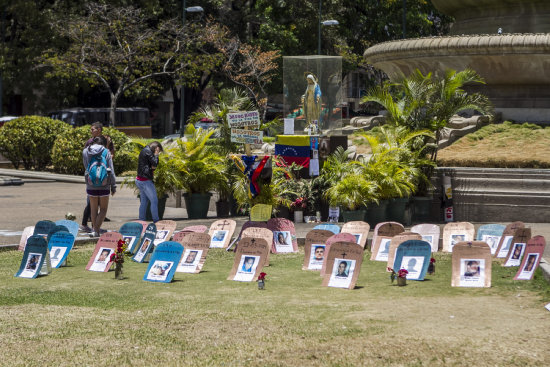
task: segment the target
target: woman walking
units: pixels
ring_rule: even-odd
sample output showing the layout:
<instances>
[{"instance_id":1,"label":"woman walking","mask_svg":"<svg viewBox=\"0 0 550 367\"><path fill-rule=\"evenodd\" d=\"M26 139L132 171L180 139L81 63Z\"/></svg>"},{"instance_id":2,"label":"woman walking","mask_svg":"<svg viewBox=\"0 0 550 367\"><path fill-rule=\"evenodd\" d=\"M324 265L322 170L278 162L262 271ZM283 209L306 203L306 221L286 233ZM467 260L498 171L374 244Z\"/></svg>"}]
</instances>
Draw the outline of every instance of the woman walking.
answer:
<instances>
[{"instance_id":1,"label":"woman walking","mask_svg":"<svg viewBox=\"0 0 550 367\"><path fill-rule=\"evenodd\" d=\"M102 136L97 136L92 139L92 144L83 149L83 161L85 169L86 189L90 204L92 228L91 236L94 237L101 235L101 226L106 216L109 202L109 195L114 195L116 191L116 179L111 155L106 146L108 141Z\"/></svg>"},{"instance_id":2,"label":"woman walking","mask_svg":"<svg viewBox=\"0 0 550 367\"><path fill-rule=\"evenodd\" d=\"M146 221L146 212L148 203L150 203L150 207L153 223L159 221L158 208L158 199L155 187L153 181L153 177L154 171L158 165L159 161L158 155L164 150L160 143L155 141L150 143L144 148L140 152L138 160L138 165L137 176L135 182L137 187L140 191L139 220Z\"/></svg>"}]
</instances>

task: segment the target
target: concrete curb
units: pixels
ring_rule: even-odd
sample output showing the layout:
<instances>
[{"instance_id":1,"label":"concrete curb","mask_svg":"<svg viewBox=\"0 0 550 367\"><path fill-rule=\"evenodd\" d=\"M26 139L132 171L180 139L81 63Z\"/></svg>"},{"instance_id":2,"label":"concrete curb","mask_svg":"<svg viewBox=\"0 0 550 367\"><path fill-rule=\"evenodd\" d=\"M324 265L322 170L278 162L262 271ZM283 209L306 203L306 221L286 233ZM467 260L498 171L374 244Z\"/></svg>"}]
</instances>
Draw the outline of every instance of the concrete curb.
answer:
<instances>
[{"instance_id":1,"label":"concrete curb","mask_svg":"<svg viewBox=\"0 0 550 367\"><path fill-rule=\"evenodd\" d=\"M19 178L0 177L0 186L22 185L24 184L23 180L22 180Z\"/></svg>"},{"instance_id":2,"label":"concrete curb","mask_svg":"<svg viewBox=\"0 0 550 367\"><path fill-rule=\"evenodd\" d=\"M64 174L60 174L48 172L44 172L23 170L10 169L0 168L0 175L14 177L32 179L50 180L69 183L76 183L81 184L85 183L83 176L68 175ZM118 184L122 183L125 177L116 177L116 183ZM9 178L3 178L6 179L11 179Z\"/></svg>"}]
</instances>

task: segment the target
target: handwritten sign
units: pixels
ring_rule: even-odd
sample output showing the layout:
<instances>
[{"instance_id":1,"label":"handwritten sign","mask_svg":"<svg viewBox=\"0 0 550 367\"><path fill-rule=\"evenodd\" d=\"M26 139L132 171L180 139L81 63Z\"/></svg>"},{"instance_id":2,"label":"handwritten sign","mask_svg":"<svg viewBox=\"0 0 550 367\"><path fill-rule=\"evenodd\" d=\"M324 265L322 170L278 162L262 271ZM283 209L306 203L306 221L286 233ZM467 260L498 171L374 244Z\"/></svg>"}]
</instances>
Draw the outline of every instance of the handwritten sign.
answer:
<instances>
[{"instance_id":1,"label":"handwritten sign","mask_svg":"<svg viewBox=\"0 0 550 367\"><path fill-rule=\"evenodd\" d=\"M237 143L252 144L263 144L263 131L258 131L239 129L231 128L231 142Z\"/></svg>"},{"instance_id":2,"label":"handwritten sign","mask_svg":"<svg viewBox=\"0 0 550 367\"><path fill-rule=\"evenodd\" d=\"M252 127L260 127L260 117L258 111L240 111L238 112L231 112L227 114L228 123L231 128Z\"/></svg>"}]
</instances>

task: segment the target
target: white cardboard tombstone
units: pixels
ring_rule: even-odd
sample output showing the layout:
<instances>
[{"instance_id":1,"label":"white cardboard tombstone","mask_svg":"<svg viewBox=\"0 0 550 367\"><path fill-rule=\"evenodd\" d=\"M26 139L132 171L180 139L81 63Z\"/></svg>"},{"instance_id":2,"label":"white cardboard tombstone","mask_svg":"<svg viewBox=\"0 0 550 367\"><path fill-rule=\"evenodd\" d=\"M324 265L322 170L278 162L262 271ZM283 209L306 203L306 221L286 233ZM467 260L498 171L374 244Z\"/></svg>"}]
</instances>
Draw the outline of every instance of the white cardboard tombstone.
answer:
<instances>
[{"instance_id":1,"label":"white cardboard tombstone","mask_svg":"<svg viewBox=\"0 0 550 367\"><path fill-rule=\"evenodd\" d=\"M341 231L343 233L351 233L357 238L357 242L364 250L367 244L368 236L370 230L370 226L367 222L361 221L352 221L344 224Z\"/></svg>"},{"instance_id":2,"label":"white cardboard tombstone","mask_svg":"<svg viewBox=\"0 0 550 367\"><path fill-rule=\"evenodd\" d=\"M451 285L454 287L491 287L492 258L489 246L485 242L477 241L473 242L460 242L454 246L452 254L452 278Z\"/></svg>"},{"instance_id":3,"label":"white cardboard tombstone","mask_svg":"<svg viewBox=\"0 0 550 367\"><path fill-rule=\"evenodd\" d=\"M111 268L112 262L110 261L110 257L116 250L117 245L118 241L122 239L122 235L117 232L107 232L102 234L98 241L96 245L93 253L86 267L86 270L102 272L107 272Z\"/></svg>"},{"instance_id":4,"label":"white cardboard tombstone","mask_svg":"<svg viewBox=\"0 0 550 367\"><path fill-rule=\"evenodd\" d=\"M421 235L423 240L431 244L432 253L439 251L440 233L440 227L436 224L431 224L425 223L423 224L419 224L412 227L410 231L417 233Z\"/></svg>"},{"instance_id":5,"label":"white cardboard tombstone","mask_svg":"<svg viewBox=\"0 0 550 367\"><path fill-rule=\"evenodd\" d=\"M516 230L515 234L512 241L512 245L509 250L503 265L504 267L519 266L523 257L526 246L528 242L531 238L531 228L521 228Z\"/></svg>"},{"instance_id":6,"label":"white cardboard tombstone","mask_svg":"<svg viewBox=\"0 0 550 367\"><path fill-rule=\"evenodd\" d=\"M270 249L268 244L264 239L258 238L242 238L238 244L235 254L234 264L229 275L228 280L231 280L248 282L256 280L263 268L263 264L265 263L265 258ZM249 261L253 262L250 264Z\"/></svg>"},{"instance_id":7,"label":"white cardboard tombstone","mask_svg":"<svg viewBox=\"0 0 550 367\"><path fill-rule=\"evenodd\" d=\"M511 247L513 238L517 230L525 227L524 223L519 221L508 224L504 230L497 249L494 256L498 258L506 258Z\"/></svg>"},{"instance_id":8,"label":"white cardboard tombstone","mask_svg":"<svg viewBox=\"0 0 550 367\"><path fill-rule=\"evenodd\" d=\"M455 245L460 242L470 242L474 240L475 228L473 224L469 222L452 222L445 225L443 231L443 252L452 252Z\"/></svg>"},{"instance_id":9,"label":"white cardboard tombstone","mask_svg":"<svg viewBox=\"0 0 550 367\"><path fill-rule=\"evenodd\" d=\"M186 236L181 236L181 241L174 241L183 245L184 249L183 255L177 267L176 272L191 273L200 273L205 262L208 251L210 247L210 235L206 233L189 232Z\"/></svg>"},{"instance_id":10,"label":"white cardboard tombstone","mask_svg":"<svg viewBox=\"0 0 550 367\"><path fill-rule=\"evenodd\" d=\"M363 258L363 248L359 245L355 243L341 242L336 242L331 245L327 255L327 270L325 276L324 274L322 285L324 286L350 289L354 289L360 272Z\"/></svg>"},{"instance_id":11,"label":"white cardboard tombstone","mask_svg":"<svg viewBox=\"0 0 550 367\"><path fill-rule=\"evenodd\" d=\"M267 222L268 227L273 233L273 238L272 253L294 253L298 251L298 247L297 243L295 227L293 222L285 218L272 218Z\"/></svg>"},{"instance_id":12,"label":"white cardboard tombstone","mask_svg":"<svg viewBox=\"0 0 550 367\"><path fill-rule=\"evenodd\" d=\"M413 232L402 232L392 237L390 243L389 250L387 254L387 267L394 269L394 262L397 249L401 243L411 240L422 240L422 236L420 234Z\"/></svg>"},{"instance_id":13,"label":"white cardboard tombstone","mask_svg":"<svg viewBox=\"0 0 550 367\"><path fill-rule=\"evenodd\" d=\"M177 225L175 221L171 220L162 220L155 223L157 230L154 242L155 247L156 246L161 243L166 241L170 241L172 235L175 230Z\"/></svg>"},{"instance_id":14,"label":"white cardboard tombstone","mask_svg":"<svg viewBox=\"0 0 550 367\"><path fill-rule=\"evenodd\" d=\"M515 280L531 280L537 267L539 265L543 255L545 247L545 238L539 235L531 238L528 242L525 250L525 254L522 262L514 279Z\"/></svg>"},{"instance_id":15,"label":"white cardboard tombstone","mask_svg":"<svg viewBox=\"0 0 550 367\"><path fill-rule=\"evenodd\" d=\"M273 238L273 232L267 228L255 227L249 227L244 229L241 234L241 238L261 238L265 240L271 250ZM269 251L265 258L264 266L269 266L269 255L270 251Z\"/></svg>"},{"instance_id":16,"label":"white cardboard tombstone","mask_svg":"<svg viewBox=\"0 0 550 367\"><path fill-rule=\"evenodd\" d=\"M24 251L27 241L28 238L33 235L34 231L34 226L28 226L30 227L25 227L22 233L18 248L19 251Z\"/></svg>"},{"instance_id":17,"label":"white cardboard tombstone","mask_svg":"<svg viewBox=\"0 0 550 367\"><path fill-rule=\"evenodd\" d=\"M350 244L356 244L356 239L354 235L349 233L340 233L329 237L326 241L325 254L322 267L319 274L323 277L328 268L327 269L328 255L331 245L338 242Z\"/></svg>"},{"instance_id":18,"label":"white cardboard tombstone","mask_svg":"<svg viewBox=\"0 0 550 367\"><path fill-rule=\"evenodd\" d=\"M236 226L236 221L229 219L221 219L212 223L208 232L211 238L210 248L227 248L230 242L235 230Z\"/></svg>"},{"instance_id":19,"label":"white cardboard tombstone","mask_svg":"<svg viewBox=\"0 0 550 367\"><path fill-rule=\"evenodd\" d=\"M376 261L376 257L377 258L380 251L385 251L387 247L389 253L389 246L392 237L405 231L403 225L397 222L384 222L376 224L374 232L371 247L372 251L370 260ZM382 261L387 262L387 257L385 259L377 261Z\"/></svg>"},{"instance_id":20,"label":"white cardboard tombstone","mask_svg":"<svg viewBox=\"0 0 550 367\"><path fill-rule=\"evenodd\" d=\"M304 250L304 260L302 270L312 270L321 271L324 259L327 254L326 247L326 241L335 234L331 231L318 229L313 229L306 234Z\"/></svg>"}]
</instances>

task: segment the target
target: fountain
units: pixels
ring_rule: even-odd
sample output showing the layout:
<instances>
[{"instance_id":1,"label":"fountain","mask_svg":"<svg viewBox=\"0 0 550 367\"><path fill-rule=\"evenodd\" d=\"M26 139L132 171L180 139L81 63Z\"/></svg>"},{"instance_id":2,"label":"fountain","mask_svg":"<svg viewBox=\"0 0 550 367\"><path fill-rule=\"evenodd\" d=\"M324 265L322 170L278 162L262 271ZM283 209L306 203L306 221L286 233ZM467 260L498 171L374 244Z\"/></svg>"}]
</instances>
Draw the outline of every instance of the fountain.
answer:
<instances>
[{"instance_id":1,"label":"fountain","mask_svg":"<svg viewBox=\"0 0 550 367\"><path fill-rule=\"evenodd\" d=\"M409 75L417 68L424 73L431 72L440 73L447 69L461 70L471 68L484 78L486 84L467 86L469 92L480 92L488 96L495 106L495 110L501 113L503 118L517 121L542 122L550 123L550 1L544 0L432 0L433 5L442 12L455 18L455 23L451 26L451 36L410 39L380 43L366 50L364 56L369 63L382 70L394 81L403 75Z\"/></svg>"}]
</instances>

